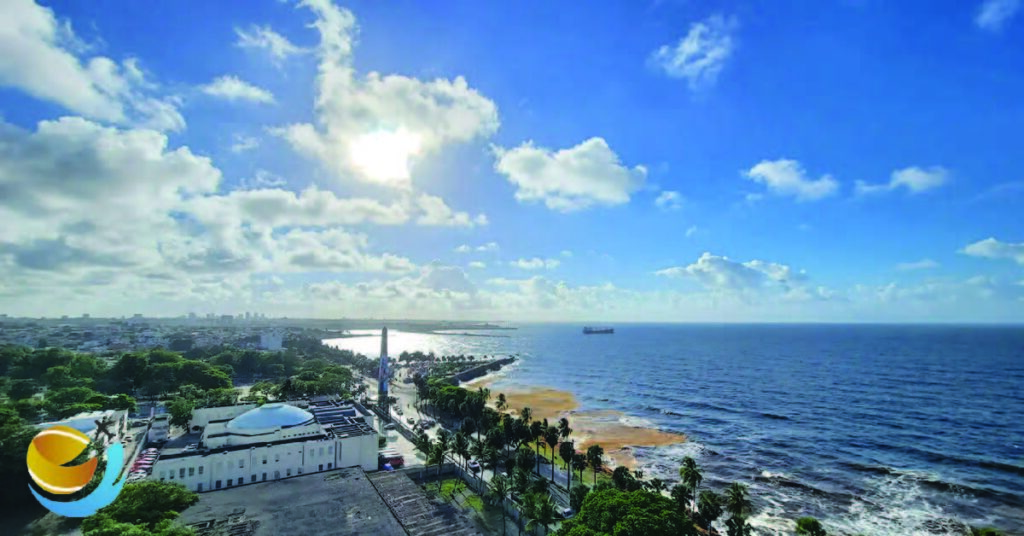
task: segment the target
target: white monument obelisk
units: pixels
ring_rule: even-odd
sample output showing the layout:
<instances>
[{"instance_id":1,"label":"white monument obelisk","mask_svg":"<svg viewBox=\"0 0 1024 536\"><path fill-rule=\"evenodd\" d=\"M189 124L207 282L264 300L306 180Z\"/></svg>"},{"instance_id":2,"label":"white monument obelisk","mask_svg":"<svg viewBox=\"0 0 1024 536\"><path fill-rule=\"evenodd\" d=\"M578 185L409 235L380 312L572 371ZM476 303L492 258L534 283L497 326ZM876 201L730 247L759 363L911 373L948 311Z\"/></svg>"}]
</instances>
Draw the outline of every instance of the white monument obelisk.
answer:
<instances>
[{"instance_id":1,"label":"white monument obelisk","mask_svg":"<svg viewBox=\"0 0 1024 536\"><path fill-rule=\"evenodd\" d=\"M387 345L387 327L382 328L381 343L381 351L379 367L378 384L378 405L385 410L385 414L387 414L388 408L388 391L389 375Z\"/></svg>"}]
</instances>

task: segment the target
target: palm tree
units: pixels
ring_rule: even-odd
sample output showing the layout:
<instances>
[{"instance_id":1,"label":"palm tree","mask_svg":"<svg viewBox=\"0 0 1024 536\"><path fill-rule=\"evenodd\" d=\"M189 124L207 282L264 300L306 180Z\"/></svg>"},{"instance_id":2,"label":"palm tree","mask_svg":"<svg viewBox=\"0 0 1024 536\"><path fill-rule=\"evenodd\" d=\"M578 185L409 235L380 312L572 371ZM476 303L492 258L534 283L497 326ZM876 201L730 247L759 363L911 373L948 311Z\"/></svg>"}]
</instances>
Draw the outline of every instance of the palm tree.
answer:
<instances>
[{"instance_id":1,"label":"palm tree","mask_svg":"<svg viewBox=\"0 0 1024 536\"><path fill-rule=\"evenodd\" d=\"M558 427L559 435L563 444L566 442L573 431L569 424L568 418L563 417L559 420ZM560 454L566 462L567 476L567 482L568 486L567 489L571 489L571 469L569 465L569 460L571 460L571 453L566 460L566 456L560 452ZM574 448L572 450L574 453Z\"/></svg>"},{"instance_id":2,"label":"palm tree","mask_svg":"<svg viewBox=\"0 0 1024 536\"><path fill-rule=\"evenodd\" d=\"M721 496L711 490L706 490L701 492L697 504L697 514L694 519L700 527L706 530L710 529L711 525L723 512L722 504L723 500Z\"/></svg>"},{"instance_id":3,"label":"palm tree","mask_svg":"<svg viewBox=\"0 0 1024 536\"><path fill-rule=\"evenodd\" d=\"M487 495L488 501L492 504L496 504L500 506L502 511L503 527L503 536L506 532L506 524L507 514L505 508L505 501L511 497L512 489L511 483L503 475L499 475L492 478Z\"/></svg>"},{"instance_id":4,"label":"palm tree","mask_svg":"<svg viewBox=\"0 0 1024 536\"><path fill-rule=\"evenodd\" d=\"M524 407L520 412L520 417L524 423L532 423L532 409L529 407Z\"/></svg>"},{"instance_id":5,"label":"palm tree","mask_svg":"<svg viewBox=\"0 0 1024 536\"><path fill-rule=\"evenodd\" d=\"M438 485L439 492L441 488L441 481L440 474L441 466L443 465L446 453L446 448L439 442L433 444L428 459L428 465L437 465Z\"/></svg>"},{"instance_id":6,"label":"palm tree","mask_svg":"<svg viewBox=\"0 0 1024 536\"><path fill-rule=\"evenodd\" d=\"M586 456L588 464L593 470L594 474L594 484L596 487L596 476L598 471L602 468L603 462L603 455L604 453L603 448L598 445L593 445L588 448Z\"/></svg>"},{"instance_id":7,"label":"palm tree","mask_svg":"<svg viewBox=\"0 0 1024 536\"><path fill-rule=\"evenodd\" d=\"M563 441L559 446L559 454L566 466L567 474L567 489L571 490L572 472L572 467L571 463L575 454L575 450L573 444L568 442Z\"/></svg>"},{"instance_id":8,"label":"palm tree","mask_svg":"<svg viewBox=\"0 0 1024 536\"><path fill-rule=\"evenodd\" d=\"M657 494L661 494L667 487L665 481L659 478L654 478L648 482L648 486L650 490Z\"/></svg>"},{"instance_id":9,"label":"palm tree","mask_svg":"<svg viewBox=\"0 0 1024 536\"><path fill-rule=\"evenodd\" d=\"M533 515L531 520L527 527L528 532L534 530L537 525L542 525L545 529L545 534L547 534L550 525L556 521L555 515L557 511L556 507L549 496L545 494L538 497L533 508Z\"/></svg>"},{"instance_id":10,"label":"palm tree","mask_svg":"<svg viewBox=\"0 0 1024 536\"><path fill-rule=\"evenodd\" d=\"M734 482L725 490L725 510L729 512L732 517L726 522L727 532L728 536L748 536L751 532L751 528L746 523L746 519L752 511L752 504L749 498L746 486L738 482Z\"/></svg>"},{"instance_id":11,"label":"palm tree","mask_svg":"<svg viewBox=\"0 0 1024 536\"><path fill-rule=\"evenodd\" d=\"M572 464L575 471L579 472L580 477L581 481L583 477L583 473L587 466L587 459L585 455L578 452L574 454Z\"/></svg>"},{"instance_id":12,"label":"palm tree","mask_svg":"<svg viewBox=\"0 0 1024 536\"><path fill-rule=\"evenodd\" d=\"M749 497L747 486L738 482L734 482L725 490L725 509L734 517L745 518L749 516L752 511L752 504Z\"/></svg>"},{"instance_id":13,"label":"palm tree","mask_svg":"<svg viewBox=\"0 0 1024 536\"><path fill-rule=\"evenodd\" d=\"M697 490L702 481L702 477L700 470L695 461L692 457L688 456L683 459L683 463L679 470L680 477L684 486L688 489L691 500L697 498Z\"/></svg>"},{"instance_id":14,"label":"palm tree","mask_svg":"<svg viewBox=\"0 0 1024 536\"><path fill-rule=\"evenodd\" d=\"M559 441L559 433L557 428L553 426L549 426L544 435L544 440L550 449L551 455L550 464L551 462L551 480L554 481L555 457L554 449Z\"/></svg>"},{"instance_id":15,"label":"palm tree","mask_svg":"<svg viewBox=\"0 0 1024 536\"><path fill-rule=\"evenodd\" d=\"M530 425L529 435L534 439L536 448L538 455L536 461L536 467L535 472L539 473L539 464L541 449L541 442L543 438L543 432L545 428L541 422L537 421L533 421Z\"/></svg>"},{"instance_id":16,"label":"palm tree","mask_svg":"<svg viewBox=\"0 0 1024 536\"><path fill-rule=\"evenodd\" d=\"M422 431L415 437L414 444L415 449L422 454L429 464L429 456L433 449L432 443L429 437Z\"/></svg>"},{"instance_id":17,"label":"palm tree","mask_svg":"<svg viewBox=\"0 0 1024 536\"><path fill-rule=\"evenodd\" d=\"M499 393L498 398L496 404L496 408L500 414L502 412L508 407L506 395L503 393Z\"/></svg>"},{"instance_id":18,"label":"palm tree","mask_svg":"<svg viewBox=\"0 0 1024 536\"><path fill-rule=\"evenodd\" d=\"M500 458L500 452L492 446L486 446L483 453L481 461L487 465L492 471L492 477L497 475L497 468Z\"/></svg>"},{"instance_id":19,"label":"palm tree","mask_svg":"<svg viewBox=\"0 0 1024 536\"><path fill-rule=\"evenodd\" d=\"M452 445L452 451L463 458L463 469L468 471L469 448L470 446L469 441L466 435L461 431L456 433Z\"/></svg>"}]
</instances>

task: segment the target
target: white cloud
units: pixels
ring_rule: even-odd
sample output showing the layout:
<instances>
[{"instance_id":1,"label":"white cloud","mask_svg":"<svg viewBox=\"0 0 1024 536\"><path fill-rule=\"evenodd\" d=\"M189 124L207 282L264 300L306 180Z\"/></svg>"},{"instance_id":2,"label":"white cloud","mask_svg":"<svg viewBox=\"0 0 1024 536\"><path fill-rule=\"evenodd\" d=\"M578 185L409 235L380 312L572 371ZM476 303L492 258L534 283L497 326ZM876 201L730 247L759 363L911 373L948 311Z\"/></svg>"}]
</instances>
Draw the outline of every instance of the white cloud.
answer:
<instances>
[{"instance_id":1,"label":"white cloud","mask_svg":"<svg viewBox=\"0 0 1024 536\"><path fill-rule=\"evenodd\" d=\"M269 104L275 102L274 97L272 93L242 80L235 76L231 75L225 75L217 78L208 84L201 86L200 88L202 92L208 95L234 102L237 101L244 101Z\"/></svg>"},{"instance_id":2,"label":"white cloud","mask_svg":"<svg viewBox=\"0 0 1024 536\"><path fill-rule=\"evenodd\" d=\"M270 56L275 65L279 66L290 57L308 52L308 50L296 46L287 39L267 26L252 25L247 29L236 28L235 31L238 37L237 46L244 48L265 50Z\"/></svg>"},{"instance_id":3,"label":"white cloud","mask_svg":"<svg viewBox=\"0 0 1024 536\"><path fill-rule=\"evenodd\" d=\"M468 266L471 268L476 269L485 269L487 264L481 261L471 261Z\"/></svg>"},{"instance_id":4,"label":"white cloud","mask_svg":"<svg viewBox=\"0 0 1024 536\"><path fill-rule=\"evenodd\" d=\"M513 149L494 148L497 159L495 165L496 170L517 186L516 199L523 201L543 201L549 209L564 212L584 209L596 205L616 205L629 202L630 194L636 191L644 184L647 172L645 166L625 167L603 138L593 137L572 148L555 151L535 146L529 141Z\"/></svg>"},{"instance_id":5,"label":"white cloud","mask_svg":"<svg viewBox=\"0 0 1024 536\"><path fill-rule=\"evenodd\" d=\"M494 252L500 249L498 244L492 241L477 247L475 251L482 252Z\"/></svg>"},{"instance_id":6,"label":"white cloud","mask_svg":"<svg viewBox=\"0 0 1024 536\"><path fill-rule=\"evenodd\" d=\"M509 262L509 265L518 268L526 270L552 269L556 268L560 265L560 261L556 259L544 259L536 257L527 259L525 258Z\"/></svg>"},{"instance_id":7,"label":"white cloud","mask_svg":"<svg viewBox=\"0 0 1024 536\"><path fill-rule=\"evenodd\" d=\"M990 236L989 238L967 245L959 252L971 256L995 259L1011 259L1020 264L1024 265L1024 242L1018 243L1012 243L1002 242Z\"/></svg>"},{"instance_id":8,"label":"white cloud","mask_svg":"<svg viewBox=\"0 0 1024 536\"><path fill-rule=\"evenodd\" d=\"M259 139L254 137L236 134L233 142L230 148L231 151L235 153L242 153L259 147L260 141Z\"/></svg>"},{"instance_id":9,"label":"white cloud","mask_svg":"<svg viewBox=\"0 0 1024 536\"><path fill-rule=\"evenodd\" d=\"M726 62L732 54L735 47L734 33L738 25L735 17L726 18L720 15L714 15L703 21L692 24L687 34L674 44L661 46L651 54L648 61L654 67L671 77L686 79L691 90L697 90L711 86L715 83Z\"/></svg>"},{"instance_id":10,"label":"white cloud","mask_svg":"<svg viewBox=\"0 0 1024 536\"><path fill-rule=\"evenodd\" d=\"M896 269L900 271L912 271L933 269L939 267L939 264L933 260L925 258L918 261L902 263L896 264Z\"/></svg>"},{"instance_id":11,"label":"white cloud","mask_svg":"<svg viewBox=\"0 0 1024 536\"><path fill-rule=\"evenodd\" d=\"M365 253L368 243L367 236L360 234L355 234L339 229L328 229L320 231L311 231L294 229L274 240L273 252L276 258L278 270L329 272L388 272L401 273L415 270L415 265L406 258L388 254L378 256Z\"/></svg>"},{"instance_id":12,"label":"white cloud","mask_svg":"<svg viewBox=\"0 0 1024 536\"><path fill-rule=\"evenodd\" d=\"M798 161L786 159L780 159L773 161L764 160L744 173L750 180L764 184L769 191L777 195L794 197L798 201L816 201L835 194L838 190L838 182L828 174L816 180L808 178L804 169Z\"/></svg>"},{"instance_id":13,"label":"white cloud","mask_svg":"<svg viewBox=\"0 0 1024 536\"><path fill-rule=\"evenodd\" d=\"M1003 29L1007 22L1015 16L1020 10L1022 4L1020 0L985 0L981 5L975 18L975 23L979 28L990 31L997 32Z\"/></svg>"},{"instance_id":14,"label":"white cloud","mask_svg":"<svg viewBox=\"0 0 1024 536\"><path fill-rule=\"evenodd\" d=\"M662 191L655 201L655 205L659 208L665 210L677 210L681 208L683 204L683 197L676 191Z\"/></svg>"},{"instance_id":15,"label":"white cloud","mask_svg":"<svg viewBox=\"0 0 1024 536\"><path fill-rule=\"evenodd\" d=\"M412 171L419 160L450 145L488 136L497 130L499 124L497 106L470 86L463 77L426 81L400 75L382 75L372 71L364 77L357 76L353 66L354 37L357 30L355 18L349 10L339 8L327 0L308 0L300 3L317 14L314 26L321 36L317 52L319 63L315 109L316 124L300 123L272 129L273 133L282 136L301 154L318 162L340 180L355 179L408 190L411 186Z\"/></svg>"},{"instance_id":16,"label":"white cloud","mask_svg":"<svg viewBox=\"0 0 1024 536\"><path fill-rule=\"evenodd\" d=\"M263 169L257 169L252 178L240 181L238 190L259 190L275 188L279 188L286 185L286 181L283 178Z\"/></svg>"},{"instance_id":17,"label":"white cloud","mask_svg":"<svg viewBox=\"0 0 1024 536\"><path fill-rule=\"evenodd\" d=\"M786 265L758 260L739 262L705 252L691 265L671 267L657 271L656 275L671 278L686 278L693 279L712 292L730 294L749 299L755 298L766 292L772 292L785 298L794 300L827 299L832 297L832 291L823 287L812 287L806 284L808 279L804 271L796 271Z\"/></svg>"},{"instance_id":18,"label":"white cloud","mask_svg":"<svg viewBox=\"0 0 1024 536\"><path fill-rule=\"evenodd\" d=\"M421 212L417 222L422 225L448 226L455 227L466 227L483 226L489 224L486 215L482 214L472 217L467 212L453 211L440 197L423 194L417 198L417 205Z\"/></svg>"},{"instance_id":19,"label":"white cloud","mask_svg":"<svg viewBox=\"0 0 1024 536\"><path fill-rule=\"evenodd\" d=\"M693 236L699 232L699 228L695 225L688 227L685 232L685 237L689 238Z\"/></svg>"},{"instance_id":20,"label":"white cloud","mask_svg":"<svg viewBox=\"0 0 1024 536\"><path fill-rule=\"evenodd\" d=\"M560 253L561 256L565 258L572 258L573 256L573 252L569 250L562 250Z\"/></svg>"},{"instance_id":21,"label":"white cloud","mask_svg":"<svg viewBox=\"0 0 1024 536\"><path fill-rule=\"evenodd\" d=\"M457 253L468 253L473 250L472 249L469 245L465 244L456 247L453 251Z\"/></svg>"},{"instance_id":22,"label":"white cloud","mask_svg":"<svg viewBox=\"0 0 1024 536\"><path fill-rule=\"evenodd\" d=\"M71 111L93 119L119 124L134 124L162 130L183 130L185 121L178 111L176 99L155 97L150 94L155 85L146 80L136 60L129 58L120 64L106 57L79 58L78 53L84 52L68 22L59 22L51 9L27 0L9 0L0 3L0 82L0 86L15 87L36 98L56 103Z\"/></svg>"},{"instance_id":23,"label":"white cloud","mask_svg":"<svg viewBox=\"0 0 1024 536\"><path fill-rule=\"evenodd\" d=\"M942 186L949 180L949 173L944 167L934 166L926 169L913 166L893 171L889 183L872 185L858 179L855 184L855 190L858 195L865 195L893 191L902 187L912 194L916 194Z\"/></svg>"}]
</instances>

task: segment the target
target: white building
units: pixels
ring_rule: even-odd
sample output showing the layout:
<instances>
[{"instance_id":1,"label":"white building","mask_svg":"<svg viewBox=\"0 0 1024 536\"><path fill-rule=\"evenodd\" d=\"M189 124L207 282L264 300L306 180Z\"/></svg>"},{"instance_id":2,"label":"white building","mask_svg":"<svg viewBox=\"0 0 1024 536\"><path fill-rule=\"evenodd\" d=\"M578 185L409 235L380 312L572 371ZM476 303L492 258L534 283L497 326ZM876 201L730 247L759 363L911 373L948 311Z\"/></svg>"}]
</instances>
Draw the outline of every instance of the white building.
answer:
<instances>
[{"instance_id":1,"label":"white building","mask_svg":"<svg viewBox=\"0 0 1024 536\"><path fill-rule=\"evenodd\" d=\"M154 416L152 424L147 433L147 443L157 443L162 441L166 441L169 437L169 415L164 414Z\"/></svg>"},{"instance_id":2,"label":"white building","mask_svg":"<svg viewBox=\"0 0 1024 536\"><path fill-rule=\"evenodd\" d=\"M312 412L287 404L268 404L245 411L227 420L193 416L193 423L207 421L197 451L165 451L154 466L153 477L165 481L176 481L197 492L208 491L319 472L344 467L359 466L368 471L377 470L377 433L359 417L352 408L331 403L324 403L311 406Z\"/></svg>"},{"instance_id":3,"label":"white building","mask_svg":"<svg viewBox=\"0 0 1024 536\"><path fill-rule=\"evenodd\" d=\"M272 330L265 331L260 334L260 343L259 347L266 350L277 351L282 349L283 345L283 336L280 331Z\"/></svg>"}]
</instances>

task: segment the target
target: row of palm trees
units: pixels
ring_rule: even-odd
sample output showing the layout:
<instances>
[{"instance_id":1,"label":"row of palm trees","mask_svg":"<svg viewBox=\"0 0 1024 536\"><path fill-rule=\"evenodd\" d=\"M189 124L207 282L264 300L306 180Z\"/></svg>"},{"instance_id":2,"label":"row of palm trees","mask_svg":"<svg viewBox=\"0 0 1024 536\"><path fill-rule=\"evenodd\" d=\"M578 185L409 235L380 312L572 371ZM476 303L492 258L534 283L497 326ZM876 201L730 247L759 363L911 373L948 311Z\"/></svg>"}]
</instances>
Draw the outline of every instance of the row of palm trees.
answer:
<instances>
[{"instance_id":1,"label":"row of palm trees","mask_svg":"<svg viewBox=\"0 0 1024 536\"><path fill-rule=\"evenodd\" d=\"M578 452L571 438L573 431L567 418L562 418L554 425L546 419L534 420L531 408L523 408L517 417L507 413L508 402L504 394L497 395L493 409L488 406L492 394L484 387L474 391L416 377L413 382L417 385L418 405L428 404L440 420L450 423L459 429L454 433L442 427L433 442L422 431L417 438L417 448L427 457L429 466L437 465L439 474L446 455L459 456L464 469L468 469L468 460L475 458L494 475L486 495L503 505L508 498L522 504L522 512L536 524L548 527L547 519L537 505L550 503L547 479L534 479L530 470L540 476L540 458L536 453L546 454L551 462L551 482L555 481L555 455L565 463L567 490L572 490L573 474L578 472L581 483L585 469L593 469L593 485L597 485L597 474L604 469L604 451L599 445L592 445L584 452ZM679 471L680 483L670 488L662 479L644 480L641 471L631 472L625 467L617 467L612 475L614 485L625 491L644 489L658 493L668 491L684 515L705 531L724 514L730 514L725 523L728 536L746 536L752 532L747 521L753 509L746 486L736 481L720 494L710 489L701 490L702 472L692 457L685 457ZM537 452L520 448L532 442ZM505 465L506 475L497 474L499 465Z\"/></svg>"},{"instance_id":2,"label":"row of palm trees","mask_svg":"<svg viewBox=\"0 0 1024 536\"><path fill-rule=\"evenodd\" d=\"M482 388L472 391L415 375L414 380L418 394L417 406L422 410L424 404L428 404L440 420L446 421L469 436L476 435L476 441L469 442L467 451L489 468L495 467L503 460L507 461L520 446L532 442L537 452L542 454L551 461L551 481L555 480L554 472L557 459L561 458L566 470L566 480L570 489L574 470L582 477L587 468L594 469L594 483L597 475L604 467L603 449L598 445L591 446L585 453L577 451L571 437L573 431L567 418L560 418L556 424L552 424L546 419L534 421L532 411L529 407L521 409L518 418L506 412L509 404L504 394L497 394L494 410L487 406L491 397L490 389ZM535 471L539 473L540 458L537 458Z\"/></svg>"}]
</instances>

